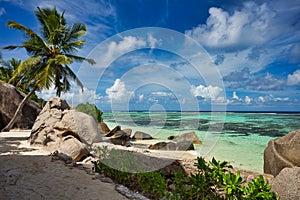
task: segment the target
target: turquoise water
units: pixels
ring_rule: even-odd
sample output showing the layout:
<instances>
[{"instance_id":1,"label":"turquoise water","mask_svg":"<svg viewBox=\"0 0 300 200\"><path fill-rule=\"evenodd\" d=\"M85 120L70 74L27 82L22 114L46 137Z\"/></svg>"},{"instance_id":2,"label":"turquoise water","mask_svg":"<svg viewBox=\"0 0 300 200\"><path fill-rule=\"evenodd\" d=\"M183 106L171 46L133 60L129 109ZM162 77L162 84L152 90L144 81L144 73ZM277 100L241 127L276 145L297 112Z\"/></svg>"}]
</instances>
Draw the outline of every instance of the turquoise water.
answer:
<instances>
[{"instance_id":1,"label":"turquoise water","mask_svg":"<svg viewBox=\"0 0 300 200\"><path fill-rule=\"evenodd\" d=\"M112 128L116 125L120 125L124 128L131 128L135 131L139 130L150 134L155 138L164 140L171 135L176 135L192 131L195 131L204 144L196 145L196 152L200 155L209 159L213 157L219 160L225 160L230 162L235 168L260 172L263 172L263 152L270 140L283 136L289 132L295 130L300 129L300 113L239 113L229 112L225 113L221 112L212 113L208 112L105 112L103 116L105 122Z\"/></svg>"}]
</instances>

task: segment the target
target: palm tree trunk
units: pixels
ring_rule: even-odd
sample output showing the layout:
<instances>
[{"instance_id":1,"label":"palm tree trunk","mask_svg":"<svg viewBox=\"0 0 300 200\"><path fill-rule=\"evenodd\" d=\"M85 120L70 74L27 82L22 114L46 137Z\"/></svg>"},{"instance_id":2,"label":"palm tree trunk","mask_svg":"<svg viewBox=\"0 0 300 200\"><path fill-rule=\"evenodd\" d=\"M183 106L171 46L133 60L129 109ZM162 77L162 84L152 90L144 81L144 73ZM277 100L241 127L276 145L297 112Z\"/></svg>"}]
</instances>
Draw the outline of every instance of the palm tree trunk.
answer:
<instances>
[{"instance_id":1,"label":"palm tree trunk","mask_svg":"<svg viewBox=\"0 0 300 200\"><path fill-rule=\"evenodd\" d=\"M37 86L35 86L24 98L19 105L14 115L11 119L9 123L0 131L2 132L9 131L13 126L18 116L20 116L20 115L25 104L29 98L35 91L37 88Z\"/></svg>"}]
</instances>

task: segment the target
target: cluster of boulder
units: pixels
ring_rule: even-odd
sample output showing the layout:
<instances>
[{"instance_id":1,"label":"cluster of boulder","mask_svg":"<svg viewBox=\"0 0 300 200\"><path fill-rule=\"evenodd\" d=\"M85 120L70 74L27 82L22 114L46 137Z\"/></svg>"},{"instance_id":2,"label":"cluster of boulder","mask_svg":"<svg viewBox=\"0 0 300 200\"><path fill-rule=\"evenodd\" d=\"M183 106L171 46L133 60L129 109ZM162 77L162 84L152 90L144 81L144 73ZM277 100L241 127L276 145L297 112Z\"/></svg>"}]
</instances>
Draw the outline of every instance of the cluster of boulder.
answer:
<instances>
[{"instance_id":1,"label":"cluster of boulder","mask_svg":"<svg viewBox=\"0 0 300 200\"><path fill-rule=\"evenodd\" d=\"M133 135L131 129L123 129L119 126L117 126L111 130L109 128L103 121L97 124L93 117L84 113L78 111L67 103L64 99L58 98L50 98L37 117L33 126L29 140L32 145L42 145L47 147L51 152L56 150L69 156L75 161L79 161L90 155L89 149L92 145L94 143L105 141L109 141L115 145L130 146L130 141L141 140L145 140L154 139L151 135L137 130ZM160 142L149 146L149 149L158 150L194 150L193 144L201 144L200 140L194 132L190 132L182 135L169 137L170 142Z\"/></svg>"},{"instance_id":2,"label":"cluster of boulder","mask_svg":"<svg viewBox=\"0 0 300 200\"><path fill-rule=\"evenodd\" d=\"M32 128L31 134L29 140L32 145L40 145L47 146L51 152L51 150L57 150L70 156L75 161L79 161L86 157L90 154L89 148L93 143L102 141L102 137L97 124L94 118L84 113L78 111L70 106L64 99L58 98L51 98L46 104L38 116Z\"/></svg>"},{"instance_id":3,"label":"cluster of boulder","mask_svg":"<svg viewBox=\"0 0 300 200\"><path fill-rule=\"evenodd\" d=\"M97 124L93 117L78 111L67 103L64 99L58 98L51 98L42 109L35 103L29 100L27 104L24 106L22 114L16 122L13 128L30 129L32 126L32 131L29 140L32 145L43 145L53 151L57 150L69 156L75 161L79 161L90 155L90 147L95 143L108 140L116 145L130 146L130 141L139 140L145 140L154 139L151 135L137 130L133 135L131 129L121 129L120 125L110 130L104 122ZM264 173L271 174L275 177L272 182L273 190L283 199L300 199L300 195L299 191L300 185L300 129L275 140L271 140L264 152ZM5 83L0 83L0 130L8 123L17 107L24 97L24 94L15 89L12 85ZM168 141L160 142L150 145L148 149L157 150L194 150L194 144L202 144L194 131L177 136L170 136Z\"/></svg>"},{"instance_id":4,"label":"cluster of boulder","mask_svg":"<svg viewBox=\"0 0 300 200\"><path fill-rule=\"evenodd\" d=\"M111 130L108 127L104 122L100 122L99 126L102 133L106 135L113 144L126 146L130 146L130 141L141 140L149 140L154 139L152 136L146 133L140 131L136 131L132 136L132 129L124 129L122 130L120 126L117 126ZM201 144L201 142L195 132L191 132L176 136L170 136L168 139L172 141L160 142L156 143L149 146L149 149L154 150L179 150L183 151L188 150L195 150L193 143L194 144Z\"/></svg>"},{"instance_id":5,"label":"cluster of boulder","mask_svg":"<svg viewBox=\"0 0 300 200\"><path fill-rule=\"evenodd\" d=\"M299 194L300 186L300 130L296 130L291 132L284 136L275 140L269 141L268 145L264 152L264 173L268 174L272 174L275 178L272 182L272 189L283 199L300 199L300 192Z\"/></svg>"}]
</instances>

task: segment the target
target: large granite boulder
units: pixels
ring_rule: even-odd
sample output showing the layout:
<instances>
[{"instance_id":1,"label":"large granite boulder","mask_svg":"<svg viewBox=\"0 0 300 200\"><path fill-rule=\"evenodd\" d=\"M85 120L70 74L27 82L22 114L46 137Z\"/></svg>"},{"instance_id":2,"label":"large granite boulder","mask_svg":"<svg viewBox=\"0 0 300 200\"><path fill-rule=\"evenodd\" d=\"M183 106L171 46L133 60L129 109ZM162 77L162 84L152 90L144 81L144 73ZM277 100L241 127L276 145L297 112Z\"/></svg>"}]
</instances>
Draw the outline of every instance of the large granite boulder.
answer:
<instances>
[{"instance_id":1,"label":"large granite boulder","mask_svg":"<svg viewBox=\"0 0 300 200\"><path fill-rule=\"evenodd\" d=\"M177 136L171 136L167 138L175 142L179 142L183 141L190 142L194 144L201 144L201 142L196 133L194 132L187 132L189 133L185 133Z\"/></svg>"},{"instance_id":2,"label":"large granite boulder","mask_svg":"<svg viewBox=\"0 0 300 200\"><path fill-rule=\"evenodd\" d=\"M280 172L275 178L272 182L272 191L273 191L279 195L281 200L293 200L300 199L300 167L295 167L293 168L285 168L282 170Z\"/></svg>"},{"instance_id":3,"label":"large granite boulder","mask_svg":"<svg viewBox=\"0 0 300 200\"><path fill-rule=\"evenodd\" d=\"M284 136L278 139L269 141L267 148L264 151L264 173L271 174L275 176L277 176L282 169L286 167L291 167L300 166L300 130L296 130L291 132Z\"/></svg>"},{"instance_id":4,"label":"large granite boulder","mask_svg":"<svg viewBox=\"0 0 300 200\"><path fill-rule=\"evenodd\" d=\"M31 144L41 144L46 145L49 138L57 137L55 130L69 130L74 132L78 134L82 142L87 145L91 145L92 143L101 141L102 139L101 135L96 122L93 117L81 112L79 112L69 106L66 101L60 98L51 98L44 107L37 118L32 129L30 140Z\"/></svg>"},{"instance_id":5,"label":"large granite boulder","mask_svg":"<svg viewBox=\"0 0 300 200\"><path fill-rule=\"evenodd\" d=\"M179 142L160 142L153 144L149 146L149 149L154 150L161 150L182 151L191 150L195 150L193 144L189 142L185 141L181 141Z\"/></svg>"},{"instance_id":6,"label":"large granite boulder","mask_svg":"<svg viewBox=\"0 0 300 200\"><path fill-rule=\"evenodd\" d=\"M113 144L118 145L127 146L128 144L127 142L129 141L132 130L130 129L126 129L122 130L121 127L122 126L117 126L111 130L104 135L109 138L109 139Z\"/></svg>"},{"instance_id":7,"label":"large granite boulder","mask_svg":"<svg viewBox=\"0 0 300 200\"><path fill-rule=\"evenodd\" d=\"M99 122L98 126L101 132L105 134L109 133L110 131L110 130L106 123L102 121L100 122Z\"/></svg>"},{"instance_id":8,"label":"large granite boulder","mask_svg":"<svg viewBox=\"0 0 300 200\"><path fill-rule=\"evenodd\" d=\"M29 139L31 144L43 145L48 147L47 148L52 151L57 150L71 157L74 161L78 161L85 157L89 155L88 147L94 143L102 141L102 137L96 122L93 117L81 112L77 111L68 105L66 101L60 98L51 98L44 107L37 118L35 122Z\"/></svg>"},{"instance_id":9,"label":"large granite boulder","mask_svg":"<svg viewBox=\"0 0 300 200\"><path fill-rule=\"evenodd\" d=\"M57 134L58 138L55 138L55 142L52 142L48 143L49 149L52 149L52 151L58 150L63 153L69 156L76 162L77 162L90 155L90 153L86 144L82 143L81 139L78 135L78 134L74 132L67 129L65 130L55 130L56 134Z\"/></svg>"},{"instance_id":10,"label":"large granite boulder","mask_svg":"<svg viewBox=\"0 0 300 200\"><path fill-rule=\"evenodd\" d=\"M7 125L17 109L17 108L23 99L26 95L23 93L19 91L12 85L7 83L1 82L0 85L0 130L4 128ZM13 128L26 129L31 129L37 116L40 113L41 109L39 105L29 99L22 109L22 113L21 114L17 119L14 125L13 124Z\"/></svg>"},{"instance_id":11,"label":"large granite boulder","mask_svg":"<svg viewBox=\"0 0 300 200\"><path fill-rule=\"evenodd\" d=\"M131 134L127 134L129 133L122 130L119 130L115 132L114 135L113 134L110 138L110 140L113 144L118 145L127 146L127 142L129 141L130 135Z\"/></svg>"},{"instance_id":12,"label":"large granite boulder","mask_svg":"<svg viewBox=\"0 0 300 200\"><path fill-rule=\"evenodd\" d=\"M146 133L140 131L136 131L133 136L132 139L137 140L147 140L152 139L154 138L150 135Z\"/></svg>"}]
</instances>

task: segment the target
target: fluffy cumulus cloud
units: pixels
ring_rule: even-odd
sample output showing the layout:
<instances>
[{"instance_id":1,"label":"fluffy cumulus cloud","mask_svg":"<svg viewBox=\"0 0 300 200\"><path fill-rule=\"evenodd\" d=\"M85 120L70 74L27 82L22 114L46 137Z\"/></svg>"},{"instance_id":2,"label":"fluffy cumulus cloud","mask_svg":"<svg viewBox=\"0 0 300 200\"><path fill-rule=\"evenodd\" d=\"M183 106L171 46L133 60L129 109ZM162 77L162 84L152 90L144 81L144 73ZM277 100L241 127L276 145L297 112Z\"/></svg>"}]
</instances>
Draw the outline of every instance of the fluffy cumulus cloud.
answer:
<instances>
[{"instance_id":1,"label":"fluffy cumulus cloud","mask_svg":"<svg viewBox=\"0 0 300 200\"><path fill-rule=\"evenodd\" d=\"M106 89L106 93L109 100L121 101L125 101L128 100L128 99L132 93L132 92L127 91L126 87L124 82L119 79L116 79L112 87Z\"/></svg>"},{"instance_id":2,"label":"fluffy cumulus cloud","mask_svg":"<svg viewBox=\"0 0 300 200\"><path fill-rule=\"evenodd\" d=\"M205 86L200 84L200 85L197 86L191 85L191 87L190 91L194 97L198 97L206 100L209 99L211 99L212 102L219 103L224 103L225 99L223 93L223 89L217 86L211 86L213 85Z\"/></svg>"},{"instance_id":3,"label":"fluffy cumulus cloud","mask_svg":"<svg viewBox=\"0 0 300 200\"><path fill-rule=\"evenodd\" d=\"M139 103L143 102L144 98L144 94L140 94L139 96L138 94L138 101Z\"/></svg>"},{"instance_id":4,"label":"fluffy cumulus cloud","mask_svg":"<svg viewBox=\"0 0 300 200\"><path fill-rule=\"evenodd\" d=\"M252 100L249 96L245 96L245 100L244 100L246 104L250 104Z\"/></svg>"},{"instance_id":5,"label":"fluffy cumulus cloud","mask_svg":"<svg viewBox=\"0 0 300 200\"><path fill-rule=\"evenodd\" d=\"M149 36L142 38L144 37L138 38L140 37L130 36L125 36L119 41L114 40L109 43L108 44L103 53L103 58L101 55L101 60L98 60L99 64L104 62L109 64L110 62L114 61L115 58L118 58L123 55L132 51L138 50L146 47L155 48L156 46L160 41L160 40L154 37L150 34L147 35ZM132 57L131 55L131 58L138 58L138 56L137 56ZM127 59L125 60L130 59L129 56L125 58ZM142 60L140 57L138 60Z\"/></svg>"},{"instance_id":6,"label":"fluffy cumulus cloud","mask_svg":"<svg viewBox=\"0 0 300 200\"><path fill-rule=\"evenodd\" d=\"M185 33L198 41L207 47L214 48L223 48L234 49L238 48L242 49L251 46L259 44L266 41L272 37L272 33L269 32L269 28L271 25L272 19L275 15L275 12L268 7L266 3L259 5L254 2L248 2L243 4L243 7L231 13L224 10L220 8L212 7L209 10L209 16L205 24L201 24Z\"/></svg>"},{"instance_id":7,"label":"fluffy cumulus cloud","mask_svg":"<svg viewBox=\"0 0 300 200\"><path fill-rule=\"evenodd\" d=\"M238 95L236 91L233 91L232 96L232 97L227 100L228 105L237 105L244 106L242 105L250 106L272 105L275 103L295 103L296 99L292 99L288 97L284 96L276 96L272 94L260 95L249 94L247 95Z\"/></svg>"},{"instance_id":8,"label":"fluffy cumulus cloud","mask_svg":"<svg viewBox=\"0 0 300 200\"><path fill-rule=\"evenodd\" d=\"M292 86L296 85L300 85L300 70L296 70L296 71L292 73L294 74L289 74L287 80L287 85Z\"/></svg>"},{"instance_id":9,"label":"fluffy cumulus cloud","mask_svg":"<svg viewBox=\"0 0 300 200\"><path fill-rule=\"evenodd\" d=\"M235 90L232 95L232 99L239 100L239 96L238 98L237 94Z\"/></svg>"},{"instance_id":10,"label":"fluffy cumulus cloud","mask_svg":"<svg viewBox=\"0 0 300 200\"><path fill-rule=\"evenodd\" d=\"M131 36L126 36L119 42L113 41L108 45L106 54L104 58L107 62L112 60L115 57L117 57L127 52L135 50L146 46L146 42L144 40Z\"/></svg>"},{"instance_id":11,"label":"fluffy cumulus cloud","mask_svg":"<svg viewBox=\"0 0 300 200\"><path fill-rule=\"evenodd\" d=\"M96 94L96 92L87 88L84 87L83 90L79 87L73 84L73 90L72 88L69 92L63 93L61 94L61 98L65 99L67 102L75 106L81 103L87 103L87 102L91 103L95 103L95 104L102 100L104 98L100 95ZM56 97L56 91L54 87L52 87L48 90L44 90L40 92L37 92L37 95L42 98L46 100L46 101L50 98Z\"/></svg>"},{"instance_id":12,"label":"fluffy cumulus cloud","mask_svg":"<svg viewBox=\"0 0 300 200\"><path fill-rule=\"evenodd\" d=\"M152 95L165 97L172 96L172 93L163 92L159 91L161 92L152 92Z\"/></svg>"}]
</instances>

